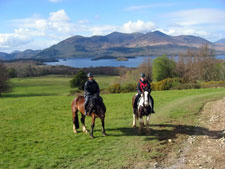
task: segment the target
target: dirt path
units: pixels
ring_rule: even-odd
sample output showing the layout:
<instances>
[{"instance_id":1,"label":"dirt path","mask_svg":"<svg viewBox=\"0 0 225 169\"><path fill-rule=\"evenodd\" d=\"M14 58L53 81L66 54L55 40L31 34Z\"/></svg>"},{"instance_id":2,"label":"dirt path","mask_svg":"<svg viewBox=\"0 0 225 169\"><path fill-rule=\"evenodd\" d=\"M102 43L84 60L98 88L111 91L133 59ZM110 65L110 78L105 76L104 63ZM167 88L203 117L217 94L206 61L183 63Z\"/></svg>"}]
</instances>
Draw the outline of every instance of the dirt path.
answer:
<instances>
[{"instance_id":1,"label":"dirt path","mask_svg":"<svg viewBox=\"0 0 225 169\"><path fill-rule=\"evenodd\" d=\"M179 139L168 138L168 150L164 150L168 153L166 159L159 159L154 162L147 163L140 162L133 166L129 167L131 169L225 169L225 97L220 100L207 103L204 107L199 117L199 121L200 121L198 126L176 126L179 134L180 133L189 135L188 139L187 139L181 143L178 141ZM172 147L169 146L170 142L173 144L182 144L178 147L182 147L178 150L174 149L170 152L167 151Z\"/></svg>"},{"instance_id":2,"label":"dirt path","mask_svg":"<svg viewBox=\"0 0 225 169\"><path fill-rule=\"evenodd\" d=\"M171 160L165 160L164 164L156 166L153 168L182 169L225 169L225 98L221 100L208 103L205 105L200 117L200 123L196 130L196 134L189 137L183 144L183 148L179 150L179 158ZM165 161L173 161L174 164L170 165Z\"/></svg>"}]
</instances>

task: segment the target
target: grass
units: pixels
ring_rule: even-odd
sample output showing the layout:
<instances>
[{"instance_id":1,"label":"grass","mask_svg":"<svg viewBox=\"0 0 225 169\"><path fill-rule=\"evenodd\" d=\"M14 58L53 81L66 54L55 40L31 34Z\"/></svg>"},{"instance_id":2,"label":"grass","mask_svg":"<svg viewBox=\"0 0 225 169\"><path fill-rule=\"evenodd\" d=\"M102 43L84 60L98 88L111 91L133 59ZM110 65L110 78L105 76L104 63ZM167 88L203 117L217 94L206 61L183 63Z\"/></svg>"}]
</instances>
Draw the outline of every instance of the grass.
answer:
<instances>
[{"instance_id":1,"label":"grass","mask_svg":"<svg viewBox=\"0 0 225 169\"><path fill-rule=\"evenodd\" d=\"M132 118L131 99L134 93L118 94L106 94L102 95L107 108L106 121L106 132L110 135L104 138L101 134L101 127L99 118L96 122L96 126L94 131L95 139L90 139L88 134L83 134L80 128L78 134L73 134L72 127L72 121L70 105L74 97L68 96L69 90L69 81L72 77L52 76L44 76L46 77L15 79L12 80L14 89L11 93L5 94L0 99L0 168L99 168L119 168L126 167L141 161L154 161L155 158L161 158L165 156L168 145L167 139L176 139L178 135L186 136L191 134L186 131L179 131L179 125L190 128L195 126L198 113L206 102L220 98L225 96L225 88L218 88L172 91L156 91L152 93L156 107L156 114L152 115L150 123L152 131L150 136L143 135L139 136L136 129L131 128ZM96 76L96 80L99 82L100 88L107 88L108 83L113 82L117 77ZM86 123L90 131L90 118L87 118Z\"/></svg>"}]
</instances>

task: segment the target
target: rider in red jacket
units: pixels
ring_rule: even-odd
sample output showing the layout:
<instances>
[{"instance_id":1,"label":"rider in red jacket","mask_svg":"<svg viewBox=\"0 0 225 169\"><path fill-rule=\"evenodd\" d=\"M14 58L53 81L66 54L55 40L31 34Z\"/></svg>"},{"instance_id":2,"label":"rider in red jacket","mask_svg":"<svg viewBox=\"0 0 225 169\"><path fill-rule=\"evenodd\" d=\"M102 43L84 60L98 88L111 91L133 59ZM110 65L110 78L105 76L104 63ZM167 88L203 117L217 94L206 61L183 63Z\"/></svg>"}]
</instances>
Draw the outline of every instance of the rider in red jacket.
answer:
<instances>
[{"instance_id":1,"label":"rider in red jacket","mask_svg":"<svg viewBox=\"0 0 225 169\"><path fill-rule=\"evenodd\" d=\"M150 93L151 92L151 88L150 83L146 80L145 75L143 72L140 77L140 80L138 82L137 89L138 93L135 99L134 104L134 109L137 109L137 103L139 99L140 98L144 88ZM154 101L151 95L149 95L152 105L152 112L150 113L155 113L154 108Z\"/></svg>"}]
</instances>

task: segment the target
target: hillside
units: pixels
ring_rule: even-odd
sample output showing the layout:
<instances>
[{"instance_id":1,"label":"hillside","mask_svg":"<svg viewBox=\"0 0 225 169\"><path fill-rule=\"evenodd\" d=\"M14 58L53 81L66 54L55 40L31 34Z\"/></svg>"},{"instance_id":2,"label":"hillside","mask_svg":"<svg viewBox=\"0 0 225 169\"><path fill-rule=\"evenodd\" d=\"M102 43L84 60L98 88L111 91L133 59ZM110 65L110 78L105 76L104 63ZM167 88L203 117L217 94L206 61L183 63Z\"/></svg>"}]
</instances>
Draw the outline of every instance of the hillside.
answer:
<instances>
[{"instance_id":1,"label":"hillside","mask_svg":"<svg viewBox=\"0 0 225 169\"><path fill-rule=\"evenodd\" d=\"M225 38L224 38L222 39L221 39L215 42L216 43L224 43L225 45Z\"/></svg>"},{"instance_id":2,"label":"hillside","mask_svg":"<svg viewBox=\"0 0 225 169\"><path fill-rule=\"evenodd\" d=\"M89 57L97 59L102 58L130 57L143 56L150 56L148 55L156 56L164 54L171 55L177 55L185 52L189 48L195 50L204 44L208 44L208 46L216 51L216 54L225 54L225 44L217 43L213 43L207 40L200 37L188 35L172 36L163 33L159 31L155 31L144 34L142 33L133 33L129 34L117 32L114 32L104 36L99 36L85 37L77 35L64 40L50 47L43 50L31 50L31 49L23 51L24 52L17 51L10 54L4 53L0 53L0 59L19 59L23 58L41 59L64 58L85 57Z\"/></svg>"}]
</instances>

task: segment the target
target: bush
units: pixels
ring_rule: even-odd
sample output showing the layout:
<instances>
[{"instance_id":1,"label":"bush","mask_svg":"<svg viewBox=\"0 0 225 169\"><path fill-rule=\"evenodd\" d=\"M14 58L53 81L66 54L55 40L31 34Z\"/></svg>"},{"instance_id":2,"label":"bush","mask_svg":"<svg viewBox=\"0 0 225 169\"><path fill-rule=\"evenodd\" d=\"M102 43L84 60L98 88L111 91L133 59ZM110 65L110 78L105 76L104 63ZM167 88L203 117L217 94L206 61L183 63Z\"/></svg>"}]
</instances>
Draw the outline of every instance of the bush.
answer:
<instances>
[{"instance_id":1,"label":"bush","mask_svg":"<svg viewBox=\"0 0 225 169\"><path fill-rule=\"evenodd\" d=\"M121 85L118 83L111 85L108 87L108 91L111 93L120 93L121 91Z\"/></svg>"},{"instance_id":2,"label":"bush","mask_svg":"<svg viewBox=\"0 0 225 169\"><path fill-rule=\"evenodd\" d=\"M180 83L184 83L183 79L177 78L169 78L162 80L163 81L155 82L151 83L152 90L168 90L180 84Z\"/></svg>"},{"instance_id":3,"label":"bush","mask_svg":"<svg viewBox=\"0 0 225 169\"><path fill-rule=\"evenodd\" d=\"M137 84L126 84L121 87L121 92L124 93L134 92L137 91Z\"/></svg>"},{"instance_id":4,"label":"bush","mask_svg":"<svg viewBox=\"0 0 225 169\"><path fill-rule=\"evenodd\" d=\"M108 91L111 93L124 93L133 92L137 91L137 84L126 84L122 85L118 83L111 85L108 87Z\"/></svg>"},{"instance_id":5,"label":"bush","mask_svg":"<svg viewBox=\"0 0 225 169\"><path fill-rule=\"evenodd\" d=\"M181 83L176 86L170 89L175 89L179 90L186 89L199 89L201 87L200 84L194 83Z\"/></svg>"},{"instance_id":6,"label":"bush","mask_svg":"<svg viewBox=\"0 0 225 169\"><path fill-rule=\"evenodd\" d=\"M85 72L81 70L74 76L74 77L70 82L71 89L72 88L78 87L79 90L83 90L84 89L84 85L87 80L87 77Z\"/></svg>"},{"instance_id":7,"label":"bush","mask_svg":"<svg viewBox=\"0 0 225 169\"><path fill-rule=\"evenodd\" d=\"M201 87L206 88L219 87L225 87L225 81L211 81L207 82L203 82L201 83Z\"/></svg>"}]
</instances>

